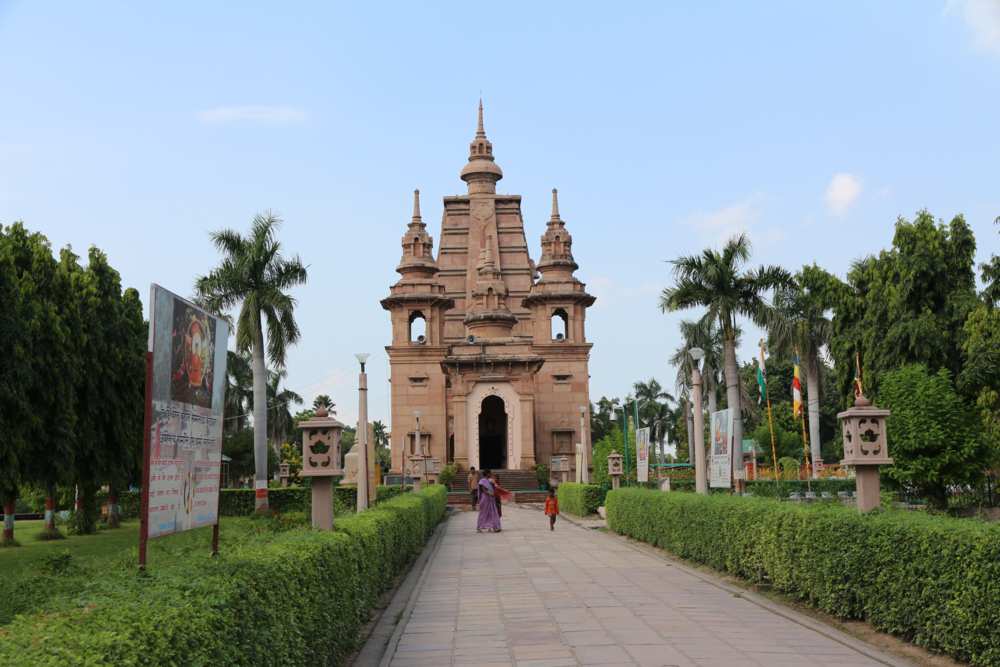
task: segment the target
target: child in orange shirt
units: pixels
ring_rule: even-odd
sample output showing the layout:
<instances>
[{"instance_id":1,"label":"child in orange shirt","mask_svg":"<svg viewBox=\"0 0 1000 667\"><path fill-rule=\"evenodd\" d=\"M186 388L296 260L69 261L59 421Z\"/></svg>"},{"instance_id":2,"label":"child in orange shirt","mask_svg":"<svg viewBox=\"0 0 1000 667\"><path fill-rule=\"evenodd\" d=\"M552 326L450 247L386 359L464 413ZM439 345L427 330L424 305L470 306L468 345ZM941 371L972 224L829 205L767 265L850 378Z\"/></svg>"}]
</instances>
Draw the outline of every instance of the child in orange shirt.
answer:
<instances>
[{"instance_id":1,"label":"child in orange shirt","mask_svg":"<svg viewBox=\"0 0 1000 667\"><path fill-rule=\"evenodd\" d=\"M550 488L545 502L544 513L549 517L550 529L554 531L554 527L559 510L558 505L558 501L556 497L554 489Z\"/></svg>"}]
</instances>

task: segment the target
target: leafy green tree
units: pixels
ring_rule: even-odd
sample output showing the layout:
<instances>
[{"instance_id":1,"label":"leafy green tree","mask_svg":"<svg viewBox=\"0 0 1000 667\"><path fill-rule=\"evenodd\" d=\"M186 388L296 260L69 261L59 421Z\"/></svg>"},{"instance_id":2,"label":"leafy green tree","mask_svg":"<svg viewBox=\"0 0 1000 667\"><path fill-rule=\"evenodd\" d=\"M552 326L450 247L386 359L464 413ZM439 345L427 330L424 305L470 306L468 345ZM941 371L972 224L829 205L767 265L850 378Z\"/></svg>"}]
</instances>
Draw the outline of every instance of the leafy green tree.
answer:
<instances>
[{"instance_id":1,"label":"leafy green tree","mask_svg":"<svg viewBox=\"0 0 1000 667\"><path fill-rule=\"evenodd\" d=\"M1000 309L982 302L970 315L964 326L963 350L965 362L957 383L962 393L975 403L981 426L981 437L991 453L992 464L1000 467Z\"/></svg>"},{"instance_id":2,"label":"leafy green tree","mask_svg":"<svg viewBox=\"0 0 1000 667\"><path fill-rule=\"evenodd\" d=\"M746 234L739 234L728 241L721 250L706 249L700 255L686 256L673 260L676 285L663 289L660 299L660 307L664 312L699 307L706 308L705 318L717 321L723 337L724 367L727 392L727 405L735 410L734 427L735 442L741 442L743 435L739 370L736 354L736 344L738 333L737 317L747 317L760 326L765 326L769 316L770 307L764 296L770 290L788 285L792 276L784 269L777 266L761 266L754 270L745 270L744 265L750 259L751 245ZM742 454L738 449L734 461L734 470L742 470Z\"/></svg>"},{"instance_id":3,"label":"leafy green tree","mask_svg":"<svg viewBox=\"0 0 1000 667\"><path fill-rule=\"evenodd\" d=\"M389 441L389 433L385 424L380 420L375 420L372 424L376 460L383 470L387 472L391 467L391 457Z\"/></svg>"},{"instance_id":4,"label":"leafy green tree","mask_svg":"<svg viewBox=\"0 0 1000 667\"><path fill-rule=\"evenodd\" d=\"M799 354L806 382L803 400L808 399L808 416L811 456L814 460L822 458L822 443L820 429L820 402L821 372L824 368L821 358L822 350L829 345L832 332L832 322L826 313L834 306L828 296L829 274L814 265L805 267L795 277L792 284L776 290L774 296L774 308L771 320L768 324L769 348L773 354L791 358Z\"/></svg>"},{"instance_id":5,"label":"leafy green tree","mask_svg":"<svg viewBox=\"0 0 1000 667\"><path fill-rule=\"evenodd\" d=\"M287 371L282 369L278 371L270 371L268 375L267 393L268 397L267 424L269 439L275 452L280 453L281 446L294 429L294 420L289 407L293 404L300 404L304 401L299 394L281 386L281 382L287 377Z\"/></svg>"},{"instance_id":6,"label":"leafy green tree","mask_svg":"<svg viewBox=\"0 0 1000 667\"><path fill-rule=\"evenodd\" d=\"M329 395L324 394L320 394L313 400L313 408L318 410L321 406L325 408L330 415L336 415L335 403L334 402Z\"/></svg>"},{"instance_id":7,"label":"leafy green tree","mask_svg":"<svg viewBox=\"0 0 1000 667\"><path fill-rule=\"evenodd\" d=\"M592 404L590 409L591 421L591 439L593 444L606 436L611 430L613 426L613 415L619 410L620 400L616 398L609 399L603 395L596 405Z\"/></svg>"},{"instance_id":8,"label":"leafy green tree","mask_svg":"<svg viewBox=\"0 0 1000 667\"><path fill-rule=\"evenodd\" d=\"M990 453L978 433L978 420L953 387L949 371L943 368L931 373L924 364L912 364L884 374L879 386L878 405L893 411L888 420L887 433L890 453L895 463L886 470L886 475L906 489L914 491L935 507L942 508L947 506L949 486L971 484L981 480L990 461Z\"/></svg>"},{"instance_id":9,"label":"leafy green tree","mask_svg":"<svg viewBox=\"0 0 1000 667\"><path fill-rule=\"evenodd\" d=\"M295 300L286 292L307 280L307 270L297 256L287 260L281 253L281 245L276 236L280 220L271 213L255 216L248 237L228 229L213 233L212 240L223 256L220 265L196 281L196 292L213 311L224 312L240 304L240 311L237 319L236 342L238 351L250 351L252 355L255 470L256 485L265 487L262 495L256 498L256 511L267 512L269 507L266 489L268 452L267 441L267 374L265 354L274 367L284 367L286 347L298 341L300 334L294 316ZM266 346L264 334L265 323L267 328Z\"/></svg>"},{"instance_id":10,"label":"leafy green tree","mask_svg":"<svg viewBox=\"0 0 1000 667\"><path fill-rule=\"evenodd\" d=\"M224 431L229 434L242 430L247 427L248 422L247 418L252 404L252 378L251 361L247 355L229 350L227 354L227 373L226 380L227 384L224 407Z\"/></svg>"},{"instance_id":11,"label":"leafy green tree","mask_svg":"<svg viewBox=\"0 0 1000 667\"><path fill-rule=\"evenodd\" d=\"M944 368L955 378L962 370L962 330L967 317L976 304L974 265L975 240L971 230L961 215L955 216L947 225L937 223L928 211L920 211L913 223L901 218L897 221L891 249L855 262L847 277L847 284L828 285L835 312L830 343L840 395L846 399L852 395L856 353L860 353L867 395L877 395L882 376L907 364L922 363L932 372Z\"/></svg>"}]
</instances>

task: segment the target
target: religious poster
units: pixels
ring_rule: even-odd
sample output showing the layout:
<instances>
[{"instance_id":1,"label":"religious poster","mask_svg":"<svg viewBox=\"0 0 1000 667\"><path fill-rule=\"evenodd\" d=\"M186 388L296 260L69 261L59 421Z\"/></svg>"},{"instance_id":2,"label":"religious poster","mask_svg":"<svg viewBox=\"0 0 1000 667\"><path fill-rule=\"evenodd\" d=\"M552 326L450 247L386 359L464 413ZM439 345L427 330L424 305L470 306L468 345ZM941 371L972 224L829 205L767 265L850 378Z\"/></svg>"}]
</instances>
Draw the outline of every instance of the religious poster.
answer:
<instances>
[{"instance_id":1,"label":"religious poster","mask_svg":"<svg viewBox=\"0 0 1000 667\"><path fill-rule=\"evenodd\" d=\"M217 522L221 466L223 415L229 324L155 284L151 288L149 336L149 348L152 354L151 417L149 439L149 465L146 477L149 492L147 523L149 537L158 537L202 526L213 525Z\"/></svg>"},{"instance_id":2,"label":"religious poster","mask_svg":"<svg viewBox=\"0 0 1000 667\"><path fill-rule=\"evenodd\" d=\"M714 488L730 488L732 480L733 432L733 416L731 410L725 409L710 414L710 435L711 439L710 462L710 486Z\"/></svg>"},{"instance_id":3,"label":"religious poster","mask_svg":"<svg viewBox=\"0 0 1000 667\"><path fill-rule=\"evenodd\" d=\"M648 482L649 458L649 441L650 431L649 427L637 428L635 432L636 447L637 477L637 482Z\"/></svg>"}]
</instances>

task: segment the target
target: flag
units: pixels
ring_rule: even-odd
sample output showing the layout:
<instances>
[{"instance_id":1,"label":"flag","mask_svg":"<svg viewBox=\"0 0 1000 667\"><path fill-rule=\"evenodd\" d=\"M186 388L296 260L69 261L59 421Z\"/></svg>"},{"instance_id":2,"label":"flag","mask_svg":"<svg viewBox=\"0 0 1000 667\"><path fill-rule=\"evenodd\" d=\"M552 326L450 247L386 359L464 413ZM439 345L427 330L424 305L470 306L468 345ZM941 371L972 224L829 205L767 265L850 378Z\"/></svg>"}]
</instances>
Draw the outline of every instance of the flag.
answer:
<instances>
[{"instance_id":1,"label":"flag","mask_svg":"<svg viewBox=\"0 0 1000 667\"><path fill-rule=\"evenodd\" d=\"M757 371L757 382L759 386L759 403L763 403L767 399L766 376L766 372L764 356L764 348L762 342L760 349L759 365Z\"/></svg>"},{"instance_id":2,"label":"flag","mask_svg":"<svg viewBox=\"0 0 1000 667\"><path fill-rule=\"evenodd\" d=\"M799 357L796 353L794 357L792 389L793 417L799 417L802 410L802 401L800 375Z\"/></svg>"}]
</instances>

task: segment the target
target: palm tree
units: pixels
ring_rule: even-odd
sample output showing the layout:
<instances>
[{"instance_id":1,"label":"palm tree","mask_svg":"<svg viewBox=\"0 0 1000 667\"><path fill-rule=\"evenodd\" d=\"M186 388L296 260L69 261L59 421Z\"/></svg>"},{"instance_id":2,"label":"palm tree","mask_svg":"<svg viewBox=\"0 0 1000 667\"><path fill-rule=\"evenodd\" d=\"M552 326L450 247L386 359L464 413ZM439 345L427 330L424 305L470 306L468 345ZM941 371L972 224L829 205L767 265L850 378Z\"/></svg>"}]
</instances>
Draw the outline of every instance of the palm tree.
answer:
<instances>
[{"instance_id":1,"label":"palm tree","mask_svg":"<svg viewBox=\"0 0 1000 667\"><path fill-rule=\"evenodd\" d=\"M251 362L247 355L227 350L227 383L224 406L224 428L227 432L232 433L242 430L247 422L246 417L252 401L252 377Z\"/></svg>"},{"instance_id":2,"label":"palm tree","mask_svg":"<svg viewBox=\"0 0 1000 667\"><path fill-rule=\"evenodd\" d=\"M267 424L268 434L273 449L280 459L280 454L282 442L292 430L294 426L294 420L289 405L303 403L302 397L297 393L286 388L281 388L281 383L287 376L287 371L283 370L269 372L267 391L268 395L267 408Z\"/></svg>"},{"instance_id":3,"label":"palm tree","mask_svg":"<svg viewBox=\"0 0 1000 667\"><path fill-rule=\"evenodd\" d=\"M300 335L294 316L295 301L286 291L306 281L308 272L297 256L290 259L283 258L276 232L281 220L269 212L254 217L249 235L243 236L229 228L211 234L212 241L223 256L221 263L207 275L196 280L196 292L212 311L223 312L240 304L236 330L237 351L252 353L255 483L264 490L256 499L256 511L268 512L267 484L266 371L265 352L273 367L284 367L286 348L297 341ZM267 327L266 346L264 334L265 322Z\"/></svg>"},{"instance_id":4,"label":"palm tree","mask_svg":"<svg viewBox=\"0 0 1000 667\"><path fill-rule=\"evenodd\" d=\"M769 324L769 346L773 353L788 356L798 352L806 375L811 456L814 461L821 459L820 416L821 350L829 344L832 331L832 321L826 314L832 307L825 295L823 287L825 272L815 266L805 267L795 278L794 283L776 290L774 296L774 307Z\"/></svg>"},{"instance_id":5,"label":"palm tree","mask_svg":"<svg viewBox=\"0 0 1000 667\"><path fill-rule=\"evenodd\" d=\"M694 431L691 390L692 386L692 360L689 354L690 347L689 342L686 338L684 343L678 347L668 361L678 369L675 381L675 388L678 396L677 401L683 405L688 444L688 456L689 462L694 463ZM684 330L682 326L682 335Z\"/></svg>"},{"instance_id":6,"label":"palm tree","mask_svg":"<svg viewBox=\"0 0 1000 667\"><path fill-rule=\"evenodd\" d=\"M705 318L718 321L723 339L725 376L728 407L734 410L734 446L733 468L737 478L742 476L742 447L743 429L741 409L741 392L736 354L736 344L738 333L737 316L747 317L760 326L766 326L770 307L765 299L766 291L790 284L791 276L785 269L777 266L762 266L754 270L744 270L743 266L750 259L751 243L745 234L739 234L728 241L721 250L706 249L699 255L683 256L673 261L676 284L663 290L660 299L661 311L670 312L696 307L707 308Z\"/></svg>"},{"instance_id":7,"label":"palm tree","mask_svg":"<svg viewBox=\"0 0 1000 667\"><path fill-rule=\"evenodd\" d=\"M313 406L317 411L320 407L324 407L327 411L329 415L336 415L335 403L334 402L329 395L323 394L316 396L313 402Z\"/></svg>"},{"instance_id":8,"label":"palm tree","mask_svg":"<svg viewBox=\"0 0 1000 667\"><path fill-rule=\"evenodd\" d=\"M654 442L658 443L659 447L659 455L661 464L665 459L665 444L668 435L672 429L672 425L675 418L675 414L668 402L655 402L649 411L648 415L650 419L651 435Z\"/></svg>"},{"instance_id":9,"label":"palm tree","mask_svg":"<svg viewBox=\"0 0 1000 667\"><path fill-rule=\"evenodd\" d=\"M668 401L674 401L673 397L665 391L658 381L652 378L645 382L641 381L634 383L635 398L639 403L640 420L648 427L652 427L653 415L657 410L656 406L661 400ZM636 424L637 428L643 424Z\"/></svg>"}]
</instances>

